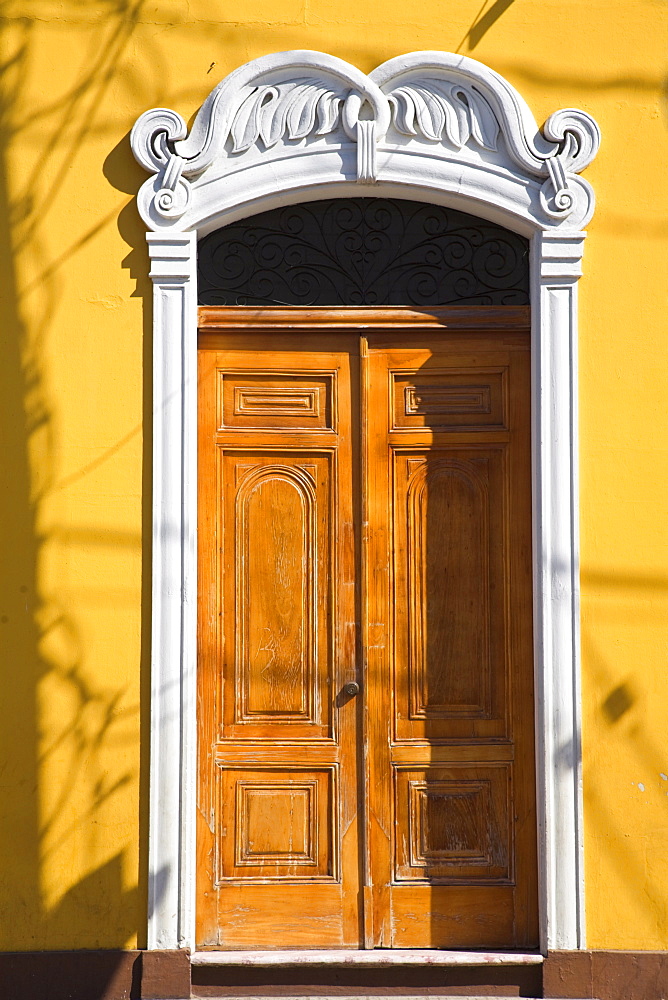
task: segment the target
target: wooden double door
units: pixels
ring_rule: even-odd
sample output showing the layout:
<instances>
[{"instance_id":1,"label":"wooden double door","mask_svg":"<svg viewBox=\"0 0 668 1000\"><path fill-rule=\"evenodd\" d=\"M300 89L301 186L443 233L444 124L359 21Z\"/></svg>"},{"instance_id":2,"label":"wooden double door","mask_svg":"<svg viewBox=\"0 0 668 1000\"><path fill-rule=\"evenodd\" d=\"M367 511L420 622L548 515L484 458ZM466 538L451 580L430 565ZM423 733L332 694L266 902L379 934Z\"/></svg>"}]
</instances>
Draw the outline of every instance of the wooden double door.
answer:
<instances>
[{"instance_id":1,"label":"wooden double door","mask_svg":"<svg viewBox=\"0 0 668 1000\"><path fill-rule=\"evenodd\" d=\"M420 317L369 313L360 329L346 311L254 318L237 330L234 311L202 310L199 339L199 756L197 937L199 948L258 949L321 948L517 948L537 946L536 841L533 728L529 370L529 334L519 321L525 310L458 310L438 322Z\"/></svg>"}]
</instances>

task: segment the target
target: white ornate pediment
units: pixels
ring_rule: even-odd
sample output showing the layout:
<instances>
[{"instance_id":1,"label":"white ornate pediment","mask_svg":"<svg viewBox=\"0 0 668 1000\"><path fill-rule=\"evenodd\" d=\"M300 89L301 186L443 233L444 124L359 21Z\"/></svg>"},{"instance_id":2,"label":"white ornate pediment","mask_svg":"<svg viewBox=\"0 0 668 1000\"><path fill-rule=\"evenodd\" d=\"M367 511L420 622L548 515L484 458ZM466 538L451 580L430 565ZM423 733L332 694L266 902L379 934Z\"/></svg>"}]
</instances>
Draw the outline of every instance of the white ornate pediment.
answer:
<instances>
[{"instance_id":1,"label":"white ornate pediment","mask_svg":"<svg viewBox=\"0 0 668 1000\"><path fill-rule=\"evenodd\" d=\"M200 109L189 135L182 116L167 109L154 109L140 116L132 132L132 149L137 160L153 175L138 194L142 217L152 230L207 230L226 209L243 215L268 186L274 195L282 185L291 199L318 186L330 196L337 183L347 186L341 194L372 193L363 186L377 184L439 190L446 201L449 194L483 204L494 202L508 215L531 220L533 227L581 229L593 212L593 191L579 175L596 154L600 139L598 126L587 113L569 108L553 113L540 131L523 98L500 75L470 58L442 52L420 52L388 60L367 76L340 59L319 52L293 51L258 58L230 74L213 90Z\"/></svg>"}]
</instances>

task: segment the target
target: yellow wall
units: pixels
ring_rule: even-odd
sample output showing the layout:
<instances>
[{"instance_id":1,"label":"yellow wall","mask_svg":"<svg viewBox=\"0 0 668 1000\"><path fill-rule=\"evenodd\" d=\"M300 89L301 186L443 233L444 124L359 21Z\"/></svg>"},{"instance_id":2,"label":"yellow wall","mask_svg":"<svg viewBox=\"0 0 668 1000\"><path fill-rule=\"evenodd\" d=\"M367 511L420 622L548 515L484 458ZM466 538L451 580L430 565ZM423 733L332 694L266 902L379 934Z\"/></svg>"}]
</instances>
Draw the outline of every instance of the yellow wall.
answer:
<instances>
[{"instance_id":1,"label":"yellow wall","mask_svg":"<svg viewBox=\"0 0 668 1000\"><path fill-rule=\"evenodd\" d=\"M215 83L239 64L264 53L296 47L324 49L368 71L392 55L424 48L461 51L489 64L519 89L540 121L557 108L576 105L594 114L604 132L601 153L587 174L599 197L581 281L581 506L587 916L591 948L668 948L668 779L667 714L668 568L666 498L667 407L668 111L661 92L668 69L668 4L660 0L355 0L6 0L0 4L0 281L1 589L0 866L0 949L132 946L143 943L146 827L148 449L141 429L147 417L150 312L143 230L131 201L145 175L132 159L127 134L139 113L156 104L174 108L189 119Z\"/></svg>"}]
</instances>

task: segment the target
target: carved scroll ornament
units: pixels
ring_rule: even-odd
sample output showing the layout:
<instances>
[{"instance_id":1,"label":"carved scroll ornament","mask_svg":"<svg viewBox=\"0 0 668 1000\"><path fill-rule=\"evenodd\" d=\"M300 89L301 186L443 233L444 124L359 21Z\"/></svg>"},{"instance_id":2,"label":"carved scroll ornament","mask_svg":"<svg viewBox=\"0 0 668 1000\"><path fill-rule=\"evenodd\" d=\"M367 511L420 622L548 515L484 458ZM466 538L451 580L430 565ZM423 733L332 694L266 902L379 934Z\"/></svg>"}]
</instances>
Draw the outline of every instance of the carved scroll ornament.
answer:
<instances>
[{"instance_id":1,"label":"carved scroll ornament","mask_svg":"<svg viewBox=\"0 0 668 1000\"><path fill-rule=\"evenodd\" d=\"M498 74L473 59L448 53L421 52L390 59L367 76L340 59L319 52L293 51L261 57L234 71L213 90L200 109L189 134L183 117L169 109L153 109L140 116L130 137L135 158L154 176L143 187L139 210L152 229L171 227L188 213L195 192L206 184L211 173L224 175L238 169L245 156L254 164L331 149L356 149L355 172L357 184L372 184L383 177L383 152L426 153L442 163L456 161L508 172L536 185L545 228L575 216L572 222L581 226L593 209L592 188L577 176L595 157L601 137L596 123L586 112L568 108L551 114L541 132L522 97Z\"/></svg>"}]
</instances>

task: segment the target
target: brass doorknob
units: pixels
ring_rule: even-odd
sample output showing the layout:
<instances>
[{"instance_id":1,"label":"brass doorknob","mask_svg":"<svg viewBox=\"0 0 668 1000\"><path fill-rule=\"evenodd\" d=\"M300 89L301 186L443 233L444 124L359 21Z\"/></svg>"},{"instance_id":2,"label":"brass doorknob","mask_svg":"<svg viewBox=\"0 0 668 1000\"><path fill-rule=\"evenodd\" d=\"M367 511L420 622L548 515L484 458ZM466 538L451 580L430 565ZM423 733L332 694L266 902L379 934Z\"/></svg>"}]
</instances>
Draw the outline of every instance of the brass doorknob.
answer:
<instances>
[{"instance_id":1,"label":"brass doorknob","mask_svg":"<svg viewBox=\"0 0 668 1000\"><path fill-rule=\"evenodd\" d=\"M360 690L360 685L356 682L352 681L345 684L343 689L345 694L352 697L358 694Z\"/></svg>"}]
</instances>

